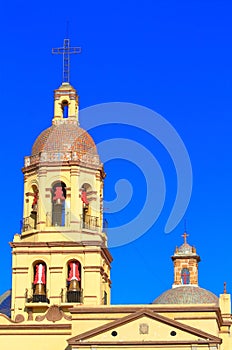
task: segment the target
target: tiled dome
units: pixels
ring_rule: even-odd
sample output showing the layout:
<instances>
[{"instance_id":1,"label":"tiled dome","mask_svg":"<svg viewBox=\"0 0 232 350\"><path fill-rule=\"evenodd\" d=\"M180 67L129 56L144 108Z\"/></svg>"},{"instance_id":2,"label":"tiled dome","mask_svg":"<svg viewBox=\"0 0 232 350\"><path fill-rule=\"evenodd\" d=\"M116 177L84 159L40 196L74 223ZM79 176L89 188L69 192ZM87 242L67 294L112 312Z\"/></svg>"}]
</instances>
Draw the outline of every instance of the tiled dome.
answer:
<instances>
[{"instance_id":1,"label":"tiled dome","mask_svg":"<svg viewBox=\"0 0 232 350\"><path fill-rule=\"evenodd\" d=\"M217 304L218 302L218 297L211 292L197 286L182 286L174 288L168 290L163 293L157 298L154 300L152 304L206 304L213 303Z\"/></svg>"},{"instance_id":2,"label":"tiled dome","mask_svg":"<svg viewBox=\"0 0 232 350\"><path fill-rule=\"evenodd\" d=\"M58 125L53 125L47 129L42 132L37 138L32 148L32 156L37 155L43 152L64 152L69 151L78 153L78 155L82 155L88 153L95 155L97 155L97 151L96 146L91 136L85 131L81 128L75 123L62 123Z\"/></svg>"}]
</instances>

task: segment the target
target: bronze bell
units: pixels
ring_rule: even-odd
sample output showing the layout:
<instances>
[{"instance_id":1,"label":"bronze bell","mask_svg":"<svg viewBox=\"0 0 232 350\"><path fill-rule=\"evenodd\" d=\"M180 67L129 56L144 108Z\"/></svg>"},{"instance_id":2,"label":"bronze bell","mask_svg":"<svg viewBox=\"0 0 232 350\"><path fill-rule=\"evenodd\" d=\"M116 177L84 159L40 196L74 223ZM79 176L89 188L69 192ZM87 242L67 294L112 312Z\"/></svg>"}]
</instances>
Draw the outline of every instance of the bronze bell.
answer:
<instances>
[{"instance_id":1,"label":"bronze bell","mask_svg":"<svg viewBox=\"0 0 232 350\"><path fill-rule=\"evenodd\" d=\"M79 281L75 280L77 279L72 279L74 280L71 280L68 288L68 291L80 291L80 288Z\"/></svg>"},{"instance_id":2,"label":"bronze bell","mask_svg":"<svg viewBox=\"0 0 232 350\"><path fill-rule=\"evenodd\" d=\"M36 205L32 205L31 217L34 219L36 217L37 213L37 205L35 204Z\"/></svg>"},{"instance_id":3,"label":"bronze bell","mask_svg":"<svg viewBox=\"0 0 232 350\"><path fill-rule=\"evenodd\" d=\"M45 285L41 283L39 283L35 285L35 290L34 294L37 295L45 295Z\"/></svg>"}]
</instances>

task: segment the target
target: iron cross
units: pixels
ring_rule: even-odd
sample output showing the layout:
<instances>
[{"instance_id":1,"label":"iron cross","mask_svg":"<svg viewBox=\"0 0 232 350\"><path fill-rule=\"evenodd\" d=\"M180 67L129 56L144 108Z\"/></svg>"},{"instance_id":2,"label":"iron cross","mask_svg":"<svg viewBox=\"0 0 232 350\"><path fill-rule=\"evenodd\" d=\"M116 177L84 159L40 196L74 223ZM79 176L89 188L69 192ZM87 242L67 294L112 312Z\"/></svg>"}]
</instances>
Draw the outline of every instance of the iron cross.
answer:
<instances>
[{"instance_id":1,"label":"iron cross","mask_svg":"<svg viewBox=\"0 0 232 350\"><path fill-rule=\"evenodd\" d=\"M182 236L184 239L184 244L188 243L187 242L187 238L189 235L185 232Z\"/></svg>"},{"instance_id":2,"label":"iron cross","mask_svg":"<svg viewBox=\"0 0 232 350\"><path fill-rule=\"evenodd\" d=\"M52 50L52 54L62 54L63 56L63 82L65 82L69 83L70 79L70 55L73 54L77 54L81 53L81 47L70 47L70 39L64 39L64 42L63 47L57 48L53 48Z\"/></svg>"}]
</instances>

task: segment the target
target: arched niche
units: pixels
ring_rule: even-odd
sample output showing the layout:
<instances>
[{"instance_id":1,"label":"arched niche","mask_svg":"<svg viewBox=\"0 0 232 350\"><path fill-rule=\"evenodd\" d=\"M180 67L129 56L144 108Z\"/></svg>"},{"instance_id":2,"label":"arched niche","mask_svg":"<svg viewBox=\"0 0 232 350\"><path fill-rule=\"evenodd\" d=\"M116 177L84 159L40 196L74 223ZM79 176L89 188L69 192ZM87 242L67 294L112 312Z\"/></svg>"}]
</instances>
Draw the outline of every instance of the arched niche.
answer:
<instances>
[{"instance_id":1,"label":"arched niche","mask_svg":"<svg viewBox=\"0 0 232 350\"><path fill-rule=\"evenodd\" d=\"M87 229L90 228L92 218L91 215L91 209L90 202L91 198L90 197L92 193L92 188L90 184L88 183L83 183L80 189L81 193L82 209L82 227Z\"/></svg>"},{"instance_id":2,"label":"arched niche","mask_svg":"<svg viewBox=\"0 0 232 350\"><path fill-rule=\"evenodd\" d=\"M33 296L32 301L35 302L48 302L47 295L47 267L45 262L41 260L40 260L33 262L33 267L32 272L33 270L33 280L32 284L33 288Z\"/></svg>"},{"instance_id":3,"label":"arched niche","mask_svg":"<svg viewBox=\"0 0 232 350\"><path fill-rule=\"evenodd\" d=\"M67 100L63 100L61 104L62 112L63 119L64 118L68 118L69 114L69 104Z\"/></svg>"},{"instance_id":4,"label":"arched niche","mask_svg":"<svg viewBox=\"0 0 232 350\"><path fill-rule=\"evenodd\" d=\"M33 221L33 228L36 229L37 224L37 220L38 206L39 192L38 188L34 183L32 186L32 192L31 190L32 195L31 208L31 212L30 216Z\"/></svg>"},{"instance_id":5,"label":"arched niche","mask_svg":"<svg viewBox=\"0 0 232 350\"><path fill-rule=\"evenodd\" d=\"M67 270L66 268L67 274L66 273L67 279L66 278L67 283L67 301L70 302L82 302L82 286L81 288L82 282L82 269L81 264L78 260L74 259L67 261Z\"/></svg>"},{"instance_id":6,"label":"arched niche","mask_svg":"<svg viewBox=\"0 0 232 350\"><path fill-rule=\"evenodd\" d=\"M52 197L51 195L52 203L52 226L65 226L66 218L65 208L66 194L66 184L62 181L56 181L52 186Z\"/></svg>"}]
</instances>

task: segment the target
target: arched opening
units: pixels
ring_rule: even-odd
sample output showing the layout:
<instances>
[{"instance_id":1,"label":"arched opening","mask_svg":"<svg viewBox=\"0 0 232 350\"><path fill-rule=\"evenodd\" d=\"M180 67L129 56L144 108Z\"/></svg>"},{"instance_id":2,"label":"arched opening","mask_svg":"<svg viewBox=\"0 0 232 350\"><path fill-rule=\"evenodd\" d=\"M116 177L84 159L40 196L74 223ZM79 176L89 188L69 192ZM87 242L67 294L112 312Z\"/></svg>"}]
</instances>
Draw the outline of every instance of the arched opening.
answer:
<instances>
[{"instance_id":1,"label":"arched opening","mask_svg":"<svg viewBox=\"0 0 232 350\"><path fill-rule=\"evenodd\" d=\"M185 284L190 284L190 273L188 268L183 268L181 272L181 280L182 284L187 285Z\"/></svg>"},{"instance_id":2,"label":"arched opening","mask_svg":"<svg viewBox=\"0 0 232 350\"><path fill-rule=\"evenodd\" d=\"M46 294L47 275L47 271L46 264L42 261L37 261L39 262L35 262L33 266L33 297L32 301L35 302L48 302Z\"/></svg>"},{"instance_id":3,"label":"arched opening","mask_svg":"<svg viewBox=\"0 0 232 350\"><path fill-rule=\"evenodd\" d=\"M80 192L81 190L81 195L80 195L82 202L82 228L87 229L95 230L98 226L98 218L93 216L92 217L91 210L90 201L95 199L94 198L95 193L92 189L91 185L87 183L84 183L81 187Z\"/></svg>"},{"instance_id":4,"label":"arched opening","mask_svg":"<svg viewBox=\"0 0 232 350\"><path fill-rule=\"evenodd\" d=\"M38 188L36 185L32 185L29 192L26 192L25 204L26 208L25 212L26 214L22 221L22 230L23 232L28 231L34 229L36 229L37 225L37 221L38 203L39 193Z\"/></svg>"},{"instance_id":5,"label":"arched opening","mask_svg":"<svg viewBox=\"0 0 232 350\"><path fill-rule=\"evenodd\" d=\"M86 183L82 185L81 190L82 209L83 224L83 228L88 228L89 224L90 212L89 200L87 195L89 190L91 190L91 186L88 184Z\"/></svg>"},{"instance_id":6,"label":"arched opening","mask_svg":"<svg viewBox=\"0 0 232 350\"><path fill-rule=\"evenodd\" d=\"M81 265L79 261L77 260L72 260L68 262L67 267L67 301L70 302L81 302L82 298L81 279Z\"/></svg>"},{"instance_id":7,"label":"arched opening","mask_svg":"<svg viewBox=\"0 0 232 350\"><path fill-rule=\"evenodd\" d=\"M33 228L36 229L37 223L38 204L39 192L39 191L36 185L32 185L32 194L33 198L32 200L31 211L30 218L31 218L33 223L32 224Z\"/></svg>"},{"instance_id":8,"label":"arched opening","mask_svg":"<svg viewBox=\"0 0 232 350\"><path fill-rule=\"evenodd\" d=\"M58 182L53 185L52 190L52 226L65 226L65 210L66 190L66 186L64 182Z\"/></svg>"},{"instance_id":9,"label":"arched opening","mask_svg":"<svg viewBox=\"0 0 232 350\"><path fill-rule=\"evenodd\" d=\"M63 118L68 118L69 114L69 106L68 101L64 100L63 102L62 100L62 108Z\"/></svg>"}]
</instances>

